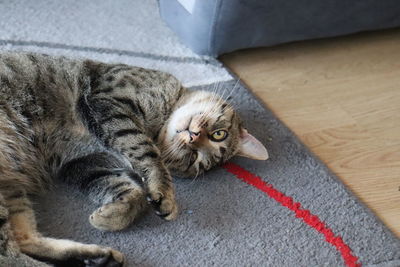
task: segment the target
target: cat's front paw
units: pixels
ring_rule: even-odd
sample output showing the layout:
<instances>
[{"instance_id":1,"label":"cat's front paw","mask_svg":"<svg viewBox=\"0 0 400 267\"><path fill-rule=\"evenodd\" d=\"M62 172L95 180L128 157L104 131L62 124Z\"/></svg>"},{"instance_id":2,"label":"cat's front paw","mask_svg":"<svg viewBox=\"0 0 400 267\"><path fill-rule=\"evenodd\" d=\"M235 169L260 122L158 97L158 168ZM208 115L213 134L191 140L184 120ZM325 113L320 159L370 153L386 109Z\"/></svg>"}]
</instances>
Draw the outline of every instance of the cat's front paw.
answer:
<instances>
[{"instance_id":1,"label":"cat's front paw","mask_svg":"<svg viewBox=\"0 0 400 267\"><path fill-rule=\"evenodd\" d=\"M162 193L160 190L149 190L149 194L147 195L147 199L154 209L156 214L164 219L169 221L172 220L176 219L176 218L178 214L178 206L175 199L175 193L173 189L174 188L169 188L163 191Z\"/></svg>"}]
</instances>

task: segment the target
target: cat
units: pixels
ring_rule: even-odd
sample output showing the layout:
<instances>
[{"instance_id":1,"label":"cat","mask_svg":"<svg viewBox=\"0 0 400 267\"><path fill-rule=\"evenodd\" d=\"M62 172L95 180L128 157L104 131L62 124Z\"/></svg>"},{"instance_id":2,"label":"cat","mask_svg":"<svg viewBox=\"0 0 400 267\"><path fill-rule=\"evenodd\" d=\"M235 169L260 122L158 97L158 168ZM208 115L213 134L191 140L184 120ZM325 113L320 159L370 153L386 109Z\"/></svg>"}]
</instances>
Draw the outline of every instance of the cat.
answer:
<instances>
[{"instance_id":1,"label":"cat","mask_svg":"<svg viewBox=\"0 0 400 267\"><path fill-rule=\"evenodd\" d=\"M226 161L235 155L264 160L268 158L268 153L264 146L244 128L242 122L232 106L214 93L185 89L175 77L163 72L120 64L110 64L82 59L71 59L31 53L2 53L0 59L0 208L7 211L0 221L0 227L7 226L9 237L22 253L43 261L66 266L123 266L124 256L119 252L110 248L44 237L37 230L34 214L29 197L33 194L40 194L50 186L52 179L57 178L83 192L100 207L89 216L90 223L98 229L105 231L116 231L126 228L150 203L156 214L166 220L173 220L179 215L171 176L192 177Z\"/></svg>"}]
</instances>

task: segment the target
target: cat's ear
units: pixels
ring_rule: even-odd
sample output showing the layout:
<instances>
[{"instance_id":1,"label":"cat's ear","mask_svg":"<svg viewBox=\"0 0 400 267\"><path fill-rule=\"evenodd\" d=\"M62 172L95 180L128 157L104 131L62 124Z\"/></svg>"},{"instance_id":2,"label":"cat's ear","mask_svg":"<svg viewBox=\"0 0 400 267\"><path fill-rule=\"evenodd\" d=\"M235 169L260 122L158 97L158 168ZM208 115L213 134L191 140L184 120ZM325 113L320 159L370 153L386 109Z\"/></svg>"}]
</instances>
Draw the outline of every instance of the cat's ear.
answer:
<instances>
[{"instance_id":1,"label":"cat's ear","mask_svg":"<svg viewBox=\"0 0 400 267\"><path fill-rule=\"evenodd\" d=\"M266 149L262 143L255 138L255 137L248 133L246 129L242 128L241 131L239 143L239 150L237 154L237 155L250 158L252 159L261 160L267 160L269 157L267 149Z\"/></svg>"}]
</instances>

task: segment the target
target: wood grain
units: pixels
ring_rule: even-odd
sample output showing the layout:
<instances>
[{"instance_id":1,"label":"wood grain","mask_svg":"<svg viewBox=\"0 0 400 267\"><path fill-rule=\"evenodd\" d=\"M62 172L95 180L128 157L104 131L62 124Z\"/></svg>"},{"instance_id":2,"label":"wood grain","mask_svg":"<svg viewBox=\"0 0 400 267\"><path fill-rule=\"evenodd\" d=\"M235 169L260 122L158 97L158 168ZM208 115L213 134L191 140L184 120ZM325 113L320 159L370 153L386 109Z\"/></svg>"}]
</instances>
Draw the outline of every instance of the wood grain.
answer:
<instances>
[{"instance_id":1,"label":"wood grain","mask_svg":"<svg viewBox=\"0 0 400 267\"><path fill-rule=\"evenodd\" d=\"M400 238L400 29L370 33L366 33L345 37L300 42L269 48L264 48L235 52L221 57L222 61L247 84L250 89L319 157L340 177L340 179Z\"/></svg>"}]
</instances>

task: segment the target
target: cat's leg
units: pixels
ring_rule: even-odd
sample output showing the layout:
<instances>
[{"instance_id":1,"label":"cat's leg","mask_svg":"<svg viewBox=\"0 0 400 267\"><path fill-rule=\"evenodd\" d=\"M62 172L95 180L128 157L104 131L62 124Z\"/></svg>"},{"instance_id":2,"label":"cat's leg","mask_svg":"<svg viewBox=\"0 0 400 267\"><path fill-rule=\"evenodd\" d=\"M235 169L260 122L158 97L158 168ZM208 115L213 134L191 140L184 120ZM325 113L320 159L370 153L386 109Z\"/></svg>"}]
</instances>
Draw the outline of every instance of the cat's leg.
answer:
<instances>
[{"instance_id":1,"label":"cat's leg","mask_svg":"<svg viewBox=\"0 0 400 267\"><path fill-rule=\"evenodd\" d=\"M144 179L144 183L148 194L147 197L148 202L153 206L157 215L167 220L172 220L176 218L178 213L178 207L175 198L175 190L172 182L172 178L168 170L162 161L160 151L150 138L146 135L145 131L137 125L139 124L117 116L101 123L105 129L110 124L107 130L109 134L106 138L105 142L125 156Z\"/></svg>"},{"instance_id":2,"label":"cat's leg","mask_svg":"<svg viewBox=\"0 0 400 267\"><path fill-rule=\"evenodd\" d=\"M16 243L14 240L12 233L10 230L9 221L9 213L4 199L1 193L0 195L0 264L1 262L1 257L10 257L10 256L14 258L18 256L20 252Z\"/></svg>"},{"instance_id":3,"label":"cat's leg","mask_svg":"<svg viewBox=\"0 0 400 267\"><path fill-rule=\"evenodd\" d=\"M122 156L115 153L105 151L103 152L97 152L72 159L65 163L61 168L58 173L59 178L68 183L76 186L83 192L87 194L92 201L101 205L101 207L94 211L89 217L90 223L95 227L101 230L114 231L123 229L133 222L146 207L145 194L141 178L135 173L127 160Z\"/></svg>"},{"instance_id":4,"label":"cat's leg","mask_svg":"<svg viewBox=\"0 0 400 267\"><path fill-rule=\"evenodd\" d=\"M18 266L41 267L50 267L49 265L38 261L22 253L21 252L16 241L15 240L14 235L11 229L9 221L9 212L4 198L0 192L0 266Z\"/></svg>"},{"instance_id":5,"label":"cat's leg","mask_svg":"<svg viewBox=\"0 0 400 267\"><path fill-rule=\"evenodd\" d=\"M149 136L147 132L142 126L141 119L136 116L141 116L140 109L135 108L134 102L127 97L112 97L112 95L90 99L90 105L96 114L97 122L102 128L101 134L98 134L106 146L114 149L118 151L127 158L133 167L144 179L144 184L148 194L148 200L155 209L156 214L167 220L171 220L176 218L178 213L178 208L175 198L175 192L171 175L162 160L160 151ZM134 114L131 112L138 112Z\"/></svg>"},{"instance_id":6,"label":"cat's leg","mask_svg":"<svg viewBox=\"0 0 400 267\"><path fill-rule=\"evenodd\" d=\"M50 238L42 236L37 230L35 218L31 203L23 190L15 190L4 196L9 212L9 222L16 242L20 250L24 253L34 258L54 264L57 266L87 266L110 267L123 266L124 259L123 255L119 252L110 248L100 246L91 244L84 244L68 240Z\"/></svg>"}]
</instances>

